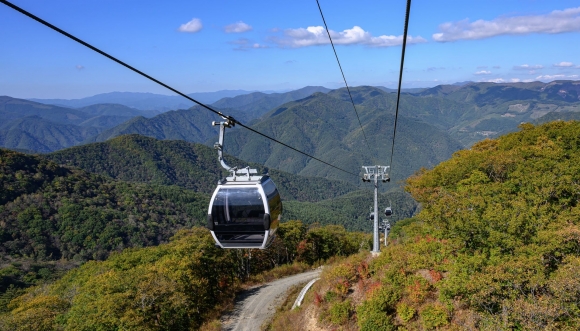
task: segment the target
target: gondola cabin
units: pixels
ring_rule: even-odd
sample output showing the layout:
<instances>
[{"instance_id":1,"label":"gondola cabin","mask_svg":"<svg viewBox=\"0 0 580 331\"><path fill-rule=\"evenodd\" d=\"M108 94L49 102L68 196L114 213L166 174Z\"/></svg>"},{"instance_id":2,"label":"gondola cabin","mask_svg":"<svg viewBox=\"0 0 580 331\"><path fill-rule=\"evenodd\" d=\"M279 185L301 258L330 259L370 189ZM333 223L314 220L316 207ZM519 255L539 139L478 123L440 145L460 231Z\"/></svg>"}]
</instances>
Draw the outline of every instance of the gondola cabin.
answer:
<instances>
[{"instance_id":1,"label":"gondola cabin","mask_svg":"<svg viewBox=\"0 0 580 331\"><path fill-rule=\"evenodd\" d=\"M225 180L219 183L211 199L208 212L208 226L217 245L223 248L254 248L265 249L271 244L280 221L282 209L281 198L275 185L269 176L250 176L246 177L237 177L235 181Z\"/></svg>"}]
</instances>

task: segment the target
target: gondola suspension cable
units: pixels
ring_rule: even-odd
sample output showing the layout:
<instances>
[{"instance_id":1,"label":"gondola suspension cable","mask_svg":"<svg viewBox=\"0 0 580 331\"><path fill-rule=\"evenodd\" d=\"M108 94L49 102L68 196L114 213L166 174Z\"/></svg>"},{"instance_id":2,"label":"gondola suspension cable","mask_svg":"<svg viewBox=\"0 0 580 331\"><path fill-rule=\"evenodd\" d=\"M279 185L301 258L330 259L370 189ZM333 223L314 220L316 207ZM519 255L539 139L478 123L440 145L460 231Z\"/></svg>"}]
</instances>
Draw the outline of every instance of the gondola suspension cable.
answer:
<instances>
[{"instance_id":1,"label":"gondola suspension cable","mask_svg":"<svg viewBox=\"0 0 580 331\"><path fill-rule=\"evenodd\" d=\"M351 101L352 105L357 117L360 126L366 143L367 145L367 149L370 154L370 145L367 138L364 130L357 110L351 94L349 86L346 79L342 68L333 42L326 22L320 5L319 0L316 0L323 22L331 44L336 59L344 81L346 87Z\"/></svg>"},{"instance_id":2,"label":"gondola suspension cable","mask_svg":"<svg viewBox=\"0 0 580 331\"><path fill-rule=\"evenodd\" d=\"M392 144L389 169L392 173L392 165L394 150L397 124L399 109L401 90L402 78L404 67L404 60L406 47L408 24L410 13L411 0L407 0L406 8L406 12L404 25L404 29L402 49L400 68L398 87L397 94L396 108L394 126Z\"/></svg>"},{"instance_id":3,"label":"gondola suspension cable","mask_svg":"<svg viewBox=\"0 0 580 331\"><path fill-rule=\"evenodd\" d=\"M297 149L274 138L260 132L240 122L232 117L222 113L196 100L168 85L152 77L107 53L59 28L25 10L5 0L0 0L0 2L21 13L73 40L98 53L152 81L191 101L204 108L222 117L227 119L240 126L248 130L284 146L297 152L331 167L351 175L359 177L359 175L331 164L318 158Z\"/></svg>"}]
</instances>

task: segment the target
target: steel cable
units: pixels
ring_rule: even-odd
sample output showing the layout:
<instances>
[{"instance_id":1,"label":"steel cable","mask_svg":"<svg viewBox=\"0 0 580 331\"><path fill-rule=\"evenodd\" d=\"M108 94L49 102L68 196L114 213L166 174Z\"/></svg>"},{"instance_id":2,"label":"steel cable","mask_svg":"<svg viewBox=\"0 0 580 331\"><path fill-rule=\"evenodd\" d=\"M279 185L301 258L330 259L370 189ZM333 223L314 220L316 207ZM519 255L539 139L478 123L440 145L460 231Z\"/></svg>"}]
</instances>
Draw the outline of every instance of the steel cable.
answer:
<instances>
[{"instance_id":1,"label":"steel cable","mask_svg":"<svg viewBox=\"0 0 580 331\"><path fill-rule=\"evenodd\" d=\"M358 177L359 175L336 166L295 148L274 138L260 132L250 127L245 125L232 117L224 114L196 100L168 85L152 77L107 53L59 28L25 10L5 0L0 0L4 4L13 9L56 31L65 36L106 57L150 80L193 102L202 107L222 117L230 120L236 124L248 130L264 137L284 146L297 152L331 167L349 174Z\"/></svg>"}]
</instances>

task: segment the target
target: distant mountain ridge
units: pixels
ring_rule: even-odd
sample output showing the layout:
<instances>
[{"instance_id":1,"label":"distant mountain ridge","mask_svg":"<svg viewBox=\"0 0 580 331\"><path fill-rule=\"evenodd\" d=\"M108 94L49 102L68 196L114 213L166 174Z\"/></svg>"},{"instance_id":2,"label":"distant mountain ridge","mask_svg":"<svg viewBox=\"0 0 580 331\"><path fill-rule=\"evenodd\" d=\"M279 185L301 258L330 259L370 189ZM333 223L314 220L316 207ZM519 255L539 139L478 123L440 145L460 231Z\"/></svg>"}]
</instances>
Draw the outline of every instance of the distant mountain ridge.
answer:
<instances>
[{"instance_id":1,"label":"distant mountain ridge","mask_svg":"<svg viewBox=\"0 0 580 331\"><path fill-rule=\"evenodd\" d=\"M561 80L548 83L538 82L522 83L469 83L461 86L451 85L440 85L413 95L429 99L435 97L458 103L463 109L460 116L454 118L443 127L466 146L470 146L475 142L485 138L497 137L501 133L515 130L521 122L534 122L550 112L580 112L580 81L571 81ZM439 114L430 112L429 116L441 118ZM420 118L426 114L414 114Z\"/></svg>"},{"instance_id":2,"label":"distant mountain ridge","mask_svg":"<svg viewBox=\"0 0 580 331\"><path fill-rule=\"evenodd\" d=\"M246 119L250 120L258 118L273 108L288 102L295 101L309 96L316 92L327 93L332 90L321 86L308 86L300 89L288 92L267 94L260 92L256 92L229 98L224 98L212 104L212 106L219 108L226 108L235 109L237 114L240 111L246 113L242 116Z\"/></svg>"},{"instance_id":3,"label":"distant mountain ridge","mask_svg":"<svg viewBox=\"0 0 580 331\"><path fill-rule=\"evenodd\" d=\"M580 112L580 81L555 81L550 83L535 82L527 83L486 83L466 82L450 85L440 85L432 88L405 91L402 95L400 108L402 116L434 126L460 142L463 147L468 147L475 142L485 138L493 138L504 132L515 130L520 123L542 121L541 117L549 113ZM16 119L36 115L48 121L94 128L95 135L80 134L78 130L65 129L61 138L50 138L61 141L88 142L103 141L124 134L140 134L162 139L182 139L187 141L213 144L217 130L211 127L211 122L220 118L197 106L189 109L177 110L151 117L156 111L145 112L134 108L111 104L104 104L75 109L45 105L23 100L14 99L8 108L25 108L24 104L28 103L29 110L16 112L0 108L4 122L0 126L0 135L4 141L3 146L17 149L44 151L69 147L68 143L47 147L43 142L44 136L30 130L22 130L22 125L11 123ZM214 103L212 107L248 125L258 125L263 122L275 123L269 117L280 115L288 109L295 102L311 98L313 93L327 94L348 103L350 99L346 89L331 90L314 86L284 93L267 94L259 92L224 98ZM355 104L368 114L375 112L393 115L396 95L392 89L362 86L351 89ZM374 126L369 121L379 120L376 114L363 121L364 125ZM300 139L304 132L295 132L289 141ZM55 135L62 130L57 127L43 132L55 132L46 137ZM357 129L356 125L348 128L354 135ZM326 116L333 117L332 112L326 112ZM74 137L63 137L73 133Z\"/></svg>"},{"instance_id":4,"label":"distant mountain ridge","mask_svg":"<svg viewBox=\"0 0 580 331\"><path fill-rule=\"evenodd\" d=\"M150 93L132 92L109 92L78 99L41 99L33 98L28 100L43 103L77 108L89 106L96 104L113 103L142 110L148 110L165 111L179 109L190 108L196 104L178 95L166 95ZM252 91L238 90L221 90L223 91L191 93L187 95L203 103L210 104L227 97L233 97L244 94L252 93Z\"/></svg>"},{"instance_id":5,"label":"distant mountain ridge","mask_svg":"<svg viewBox=\"0 0 580 331\"><path fill-rule=\"evenodd\" d=\"M0 146L21 150L27 150L45 153L77 145L109 128L114 127L136 116L143 115L154 115L156 112L146 112L115 104L102 104L84 107L79 109L74 109L39 103L0 95Z\"/></svg>"},{"instance_id":6,"label":"distant mountain ridge","mask_svg":"<svg viewBox=\"0 0 580 331\"><path fill-rule=\"evenodd\" d=\"M326 94L316 93L306 98L285 104L264 115L261 121L253 125L254 129L284 142L289 142L293 147L352 172L359 173L363 164L384 164L389 159L394 118L394 103L397 96L371 86L351 88L351 93L356 104L366 136L371 139L370 150L366 143L346 89L333 90ZM448 158L463 146L447 133L437 127L400 114L393 168L393 183L403 179L422 167L431 167ZM353 183L359 183L361 178L343 172L331 169L322 163L299 154L269 140L254 137L252 133L245 130L234 130L226 136L226 147L228 152L242 159L300 175L344 180ZM411 100L422 101L418 98L407 97Z\"/></svg>"},{"instance_id":7,"label":"distant mountain ridge","mask_svg":"<svg viewBox=\"0 0 580 331\"><path fill-rule=\"evenodd\" d=\"M158 139L177 140L184 140L190 142L203 142L212 137L216 136L218 131L211 124L212 121L219 121L220 117L199 106L196 106L189 109L185 109L166 112L153 118L135 117L121 124L86 140L85 143L96 142L101 142L122 135L135 133Z\"/></svg>"},{"instance_id":8,"label":"distant mountain ridge","mask_svg":"<svg viewBox=\"0 0 580 331\"><path fill-rule=\"evenodd\" d=\"M16 149L25 149L45 153L76 145L81 143L89 137L91 137L99 133L101 129L94 127L86 127L70 124L52 123L35 115L12 121L0 131L0 146L4 146Z\"/></svg>"}]
</instances>

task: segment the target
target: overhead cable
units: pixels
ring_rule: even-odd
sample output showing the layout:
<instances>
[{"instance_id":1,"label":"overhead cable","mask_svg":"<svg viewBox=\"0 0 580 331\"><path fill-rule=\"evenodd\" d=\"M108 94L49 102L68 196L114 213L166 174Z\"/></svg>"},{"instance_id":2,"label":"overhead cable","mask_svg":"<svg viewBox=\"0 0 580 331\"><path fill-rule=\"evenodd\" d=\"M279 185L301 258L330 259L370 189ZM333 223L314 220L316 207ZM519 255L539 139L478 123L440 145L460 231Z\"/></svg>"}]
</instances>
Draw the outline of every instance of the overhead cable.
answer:
<instances>
[{"instance_id":1,"label":"overhead cable","mask_svg":"<svg viewBox=\"0 0 580 331\"><path fill-rule=\"evenodd\" d=\"M238 125L246 129L273 141L297 152L331 167L344 172L358 177L358 174L345 170L295 148L274 138L260 132L250 127L245 125L237 120L198 101L170 86L152 77L107 53L61 29L23 9L5 0L0 0L4 4L13 9L56 31L65 36L106 57L129 69L150 80L193 102L202 107L224 118L228 119Z\"/></svg>"},{"instance_id":2,"label":"overhead cable","mask_svg":"<svg viewBox=\"0 0 580 331\"><path fill-rule=\"evenodd\" d=\"M404 60L406 47L408 24L410 13L411 0L407 0L406 11L404 26L404 30L402 48L402 49L399 78L397 94L396 108L394 125L391 154L390 161L390 171L392 171L392 163L394 151L395 140L397 124L399 109L400 98L401 92L401 86L404 67Z\"/></svg>"},{"instance_id":3,"label":"overhead cable","mask_svg":"<svg viewBox=\"0 0 580 331\"><path fill-rule=\"evenodd\" d=\"M336 59L344 81L346 87L352 104L353 108L355 112L367 146L369 153L370 151L370 145L367 138L362 125L359 115L354 102L342 68L332 39L326 22L320 5L319 0L316 0L321 16L333 50Z\"/></svg>"}]
</instances>

